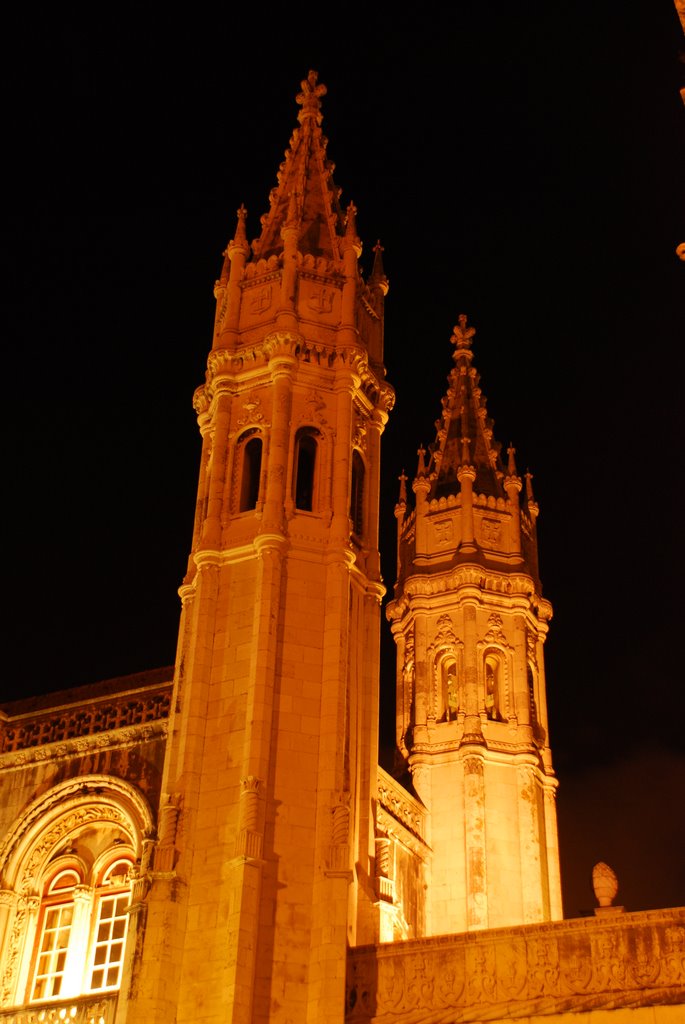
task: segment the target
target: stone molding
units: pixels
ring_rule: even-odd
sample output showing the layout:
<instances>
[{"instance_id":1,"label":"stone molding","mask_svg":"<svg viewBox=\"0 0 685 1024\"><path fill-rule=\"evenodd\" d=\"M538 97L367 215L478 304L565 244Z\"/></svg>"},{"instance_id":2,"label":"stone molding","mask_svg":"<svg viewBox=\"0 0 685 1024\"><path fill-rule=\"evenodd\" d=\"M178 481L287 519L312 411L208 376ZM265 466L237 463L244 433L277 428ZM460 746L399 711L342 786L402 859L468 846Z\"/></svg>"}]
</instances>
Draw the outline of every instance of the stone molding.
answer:
<instances>
[{"instance_id":1,"label":"stone molding","mask_svg":"<svg viewBox=\"0 0 685 1024\"><path fill-rule=\"evenodd\" d=\"M402 826L413 836L425 843L426 821L426 811L422 804L404 789L401 785L379 766L377 780L378 804L378 810L384 810L389 817Z\"/></svg>"},{"instance_id":2,"label":"stone molding","mask_svg":"<svg viewBox=\"0 0 685 1024\"><path fill-rule=\"evenodd\" d=\"M540 925L459 934L378 947L361 947L348 952L346 992L346 1019L352 1024L436 1024L528 1018L534 1015L668 1004L685 1005L685 908L620 915L613 918L585 918Z\"/></svg>"},{"instance_id":3,"label":"stone molding","mask_svg":"<svg viewBox=\"0 0 685 1024\"><path fill-rule=\"evenodd\" d=\"M150 690L124 693L43 710L28 714L8 716L0 721L0 769L19 766L48 758L83 754L103 746L124 745L138 742L166 734L166 724L170 711L172 684L168 683Z\"/></svg>"}]
</instances>

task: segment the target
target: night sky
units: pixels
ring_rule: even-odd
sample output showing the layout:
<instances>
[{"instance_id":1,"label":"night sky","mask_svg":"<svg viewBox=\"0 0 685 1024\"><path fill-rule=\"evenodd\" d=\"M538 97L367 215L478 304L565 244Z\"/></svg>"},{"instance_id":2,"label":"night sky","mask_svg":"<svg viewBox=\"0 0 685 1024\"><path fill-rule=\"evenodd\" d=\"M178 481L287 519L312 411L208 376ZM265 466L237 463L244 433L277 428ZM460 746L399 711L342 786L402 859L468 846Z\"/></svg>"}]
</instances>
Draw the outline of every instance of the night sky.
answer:
<instances>
[{"instance_id":1,"label":"night sky","mask_svg":"<svg viewBox=\"0 0 685 1024\"><path fill-rule=\"evenodd\" d=\"M672 0L631 3L467 5L469 14L421 6L421 20L389 8L349 7L327 25L323 9L298 6L287 16L191 13L128 19L117 9L97 8L97 22L67 14L6 27L4 49L2 272L4 325L3 419L6 604L1 700L15 699L174 663L181 583L190 543L200 443L190 398L203 377L214 314L213 285L241 203L248 208L248 236L254 239L297 115L295 96L310 67L328 87L323 121L343 205L355 201L367 274L379 238L391 289L386 304L386 366L398 398L384 437L381 529L385 580L393 587L397 475L415 472L417 447L432 442L451 363L450 333L461 312L476 329L474 356L497 441L516 445L519 470L531 469L538 503L541 576L554 608L546 659L552 748L560 785L558 801L566 915L592 910L591 866L605 859L619 874L619 901L630 910L685 904L685 699L683 586L685 264L675 254L685 237L685 38ZM382 757L394 731L392 641L383 619Z\"/></svg>"}]
</instances>

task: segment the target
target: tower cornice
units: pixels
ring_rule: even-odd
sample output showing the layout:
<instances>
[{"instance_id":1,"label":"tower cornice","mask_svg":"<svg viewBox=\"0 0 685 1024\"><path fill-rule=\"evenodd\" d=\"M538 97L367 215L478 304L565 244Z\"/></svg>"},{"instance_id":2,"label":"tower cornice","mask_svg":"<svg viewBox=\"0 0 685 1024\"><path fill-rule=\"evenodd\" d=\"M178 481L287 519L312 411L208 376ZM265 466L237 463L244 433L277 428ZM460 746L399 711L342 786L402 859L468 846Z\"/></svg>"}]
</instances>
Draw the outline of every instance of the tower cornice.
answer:
<instances>
[{"instance_id":1,"label":"tower cornice","mask_svg":"<svg viewBox=\"0 0 685 1024\"><path fill-rule=\"evenodd\" d=\"M532 612L540 623L547 623L552 617L552 604L536 592L534 580L529 575L520 573L502 573L470 565L462 565L445 572L427 574L413 573L403 584L401 593L387 605L387 616L393 620L402 618L417 599L433 599L445 595L449 600L472 601L480 604L499 603L505 594L508 605L526 612Z\"/></svg>"}]
</instances>

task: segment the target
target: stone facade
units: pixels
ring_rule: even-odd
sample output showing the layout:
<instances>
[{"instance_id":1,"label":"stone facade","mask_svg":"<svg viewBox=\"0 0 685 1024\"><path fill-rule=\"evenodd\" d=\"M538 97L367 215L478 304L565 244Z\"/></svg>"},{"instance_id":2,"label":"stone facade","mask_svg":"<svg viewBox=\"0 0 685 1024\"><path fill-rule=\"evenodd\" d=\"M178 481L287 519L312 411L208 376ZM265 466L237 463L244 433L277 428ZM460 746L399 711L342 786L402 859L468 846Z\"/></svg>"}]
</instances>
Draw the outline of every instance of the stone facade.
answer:
<instances>
[{"instance_id":1,"label":"stone facade","mask_svg":"<svg viewBox=\"0 0 685 1024\"><path fill-rule=\"evenodd\" d=\"M410 501L404 479L398 504L398 578L388 612L397 644L397 765L392 777L377 765L381 581L378 542L380 439L395 397L383 370L384 303L388 288L379 244L368 280L362 276L355 208L341 209L321 125L324 88L311 71L296 99L301 110L256 240L247 242L247 212L241 207L216 287L216 320L206 377L193 398L203 442L196 512L174 668L0 707L0 1020L16 1024L68 1020L90 1024L367 1021L557 1020L600 1011L615 1020L675 1022L684 1002L685 910L626 916L608 905L596 920L561 922L554 779L547 727L543 646L551 609L540 592L532 483L519 477L512 449L502 463L472 361L473 328L461 317L453 335L455 364L434 445L420 453Z\"/></svg>"}]
</instances>

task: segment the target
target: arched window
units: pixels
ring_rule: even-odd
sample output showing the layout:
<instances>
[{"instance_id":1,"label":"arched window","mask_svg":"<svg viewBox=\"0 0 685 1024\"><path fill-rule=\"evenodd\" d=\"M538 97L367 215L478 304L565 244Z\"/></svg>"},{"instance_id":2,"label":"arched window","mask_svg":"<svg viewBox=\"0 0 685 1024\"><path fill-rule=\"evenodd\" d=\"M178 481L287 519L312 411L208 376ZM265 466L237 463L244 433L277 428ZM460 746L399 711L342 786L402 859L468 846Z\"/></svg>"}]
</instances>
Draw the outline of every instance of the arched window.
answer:
<instances>
[{"instance_id":1,"label":"arched window","mask_svg":"<svg viewBox=\"0 0 685 1024\"><path fill-rule=\"evenodd\" d=\"M457 660L452 652L443 651L438 654L435 664L436 696L436 721L449 722L457 718L462 696L458 675Z\"/></svg>"},{"instance_id":2,"label":"arched window","mask_svg":"<svg viewBox=\"0 0 685 1024\"><path fill-rule=\"evenodd\" d=\"M353 531L356 535L362 537L364 530L364 521L363 510L365 465L359 452L355 449L352 456L352 471L350 501L350 515Z\"/></svg>"},{"instance_id":3,"label":"arched window","mask_svg":"<svg viewBox=\"0 0 685 1024\"><path fill-rule=\"evenodd\" d=\"M119 986L121 973L128 920L127 910L130 900L130 885L128 878L132 863L119 858L104 873L96 892L95 912L93 916L94 924L92 932L89 991L110 990Z\"/></svg>"},{"instance_id":4,"label":"arched window","mask_svg":"<svg viewBox=\"0 0 685 1024\"><path fill-rule=\"evenodd\" d=\"M243 512L255 509L259 498L262 456L262 438L255 430L243 435L239 442L242 446L242 451L240 485L238 505L238 511Z\"/></svg>"},{"instance_id":5,"label":"arched window","mask_svg":"<svg viewBox=\"0 0 685 1024\"><path fill-rule=\"evenodd\" d=\"M503 721L502 695L501 664L499 657L495 654L487 654L484 665L485 685L485 707L487 718L494 721Z\"/></svg>"},{"instance_id":6,"label":"arched window","mask_svg":"<svg viewBox=\"0 0 685 1024\"><path fill-rule=\"evenodd\" d=\"M295 458L294 489L295 508L302 511L313 511L316 480L317 445L317 432L309 428L304 428L298 432L296 437Z\"/></svg>"},{"instance_id":7,"label":"arched window","mask_svg":"<svg viewBox=\"0 0 685 1024\"><path fill-rule=\"evenodd\" d=\"M67 963L67 954L70 943L74 913L74 890L83 880L76 870L69 869L60 871L46 883L42 903L30 1001L42 1001L58 997L62 992Z\"/></svg>"},{"instance_id":8,"label":"arched window","mask_svg":"<svg viewBox=\"0 0 685 1024\"><path fill-rule=\"evenodd\" d=\"M119 989L133 938L127 935L137 919L130 914L132 888L144 858L142 841L154 828L152 813L143 795L126 781L107 776L83 774L57 784L28 806L0 845L0 869L7 909L3 940L3 1006L50 1004L48 1015L68 1019L75 998L107 998ZM24 905L22 893L35 892Z\"/></svg>"},{"instance_id":9,"label":"arched window","mask_svg":"<svg viewBox=\"0 0 685 1024\"><path fill-rule=\"evenodd\" d=\"M130 902L130 873L133 866L132 856L118 857L112 862L111 852L105 868L87 870L84 857L79 857L79 867L50 872L43 888L36 942L32 962L28 998L30 1003L43 1002L90 993L116 990L120 985L128 920L127 910Z\"/></svg>"}]
</instances>

